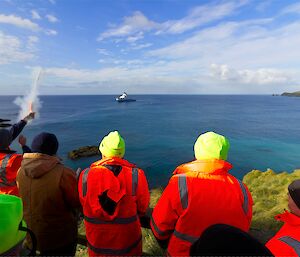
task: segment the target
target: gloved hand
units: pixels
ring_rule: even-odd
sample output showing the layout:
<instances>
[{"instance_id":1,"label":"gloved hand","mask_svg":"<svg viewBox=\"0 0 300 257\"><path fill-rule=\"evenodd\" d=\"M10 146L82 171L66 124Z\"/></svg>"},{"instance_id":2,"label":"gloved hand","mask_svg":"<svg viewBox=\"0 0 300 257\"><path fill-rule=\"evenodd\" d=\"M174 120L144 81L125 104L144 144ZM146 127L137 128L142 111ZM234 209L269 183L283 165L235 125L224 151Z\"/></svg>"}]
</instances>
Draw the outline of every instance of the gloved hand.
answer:
<instances>
[{"instance_id":1,"label":"gloved hand","mask_svg":"<svg viewBox=\"0 0 300 257\"><path fill-rule=\"evenodd\" d=\"M30 112L27 116L22 119L27 122L34 119L35 117L35 112Z\"/></svg>"},{"instance_id":2,"label":"gloved hand","mask_svg":"<svg viewBox=\"0 0 300 257\"><path fill-rule=\"evenodd\" d=\"M22 135L20 135L18 139L19 144L22 146L26 145L26 141L27 141L26 137Z\"/></svg>"}]
</instances>

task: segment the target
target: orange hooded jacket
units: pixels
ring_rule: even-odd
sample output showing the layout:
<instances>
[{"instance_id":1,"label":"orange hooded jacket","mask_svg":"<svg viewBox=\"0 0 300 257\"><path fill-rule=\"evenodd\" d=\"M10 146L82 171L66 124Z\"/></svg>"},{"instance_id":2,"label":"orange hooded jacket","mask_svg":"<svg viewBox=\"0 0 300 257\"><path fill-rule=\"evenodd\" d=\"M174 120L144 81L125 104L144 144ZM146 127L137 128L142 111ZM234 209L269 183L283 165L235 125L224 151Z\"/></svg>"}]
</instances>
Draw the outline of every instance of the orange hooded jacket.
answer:
<instances>
[{"instance_id":1,"label":"orange hooded jacket","mask_svg":"<svg viewBox=\"0 0 300 257\"><path fill-rule=\"evenodd\" d=\"M19 192L16 183L16 179L17 173L21 165L22 159L22 155L18 154L14 154L0 153L0 193L3 194L8 194L12 195L19 196Z\"/></svg>"},{"instance_id":2,"label":"orange hooded jacket","mask_svg":"<svg viewBox=\"0 0 300 257\"><path fill-rule=\"evenodd\" d=\"M151 227L154 234L159 240L165 240L169 239L168 250L168 255L173 256L189 256L190 247L200 236L205 229L211 225L221 223L231 225L246 231L249 229L252 217L252 197L246 186L227 172L232 168L230 163L220 160L207 160L203 161L197 160L180 166L174 171L174 175L170 180L160 199L154 209L151 221Z\"/></svg>"},{"instance_id":3,"label":"orange hooded jacket","mask_svg":"<svg viewBox=\"0 0 300 257\"><path fill-rule=\"evenodd\" d=\"M79 181L79 191L80 199L83 209L89 252L89 256L110 255L127 255L136 256L142 254L142 242L141 227L139 217L144 215L148 206L150 197L147 181L143 171L127 161L119 158L107 158L94 163L80 174Z\"/></svg>"},{"instance_id":4,"label":"orange hooded jacket","mask_svg":"<svg viewBox=\"0 0 300 257\"><path fill-rule=\"evenodd\" d=\"M276 216L274 218L285 223L284 224L274 237L267 242L266 246L276 257L283 256L300 256L300 217L297 216L287 211L283 213Z\"/></svg>"}]
</instances>

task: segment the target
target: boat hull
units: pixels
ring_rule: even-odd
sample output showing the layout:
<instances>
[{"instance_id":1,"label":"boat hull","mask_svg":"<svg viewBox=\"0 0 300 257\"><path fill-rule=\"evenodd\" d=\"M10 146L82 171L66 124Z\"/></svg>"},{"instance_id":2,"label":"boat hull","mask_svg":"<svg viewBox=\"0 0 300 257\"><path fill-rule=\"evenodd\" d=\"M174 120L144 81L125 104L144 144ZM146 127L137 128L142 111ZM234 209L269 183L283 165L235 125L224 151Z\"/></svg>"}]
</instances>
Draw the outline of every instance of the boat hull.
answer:
<instances>
[{"instance_id":1,"label":"boat hull","mask_svg":"<svg viewBox=\"0 0 300 257\"><path fill-rule=\"evenodd\" d=\"M137 100L134 99L116 99L116 101L120 103L123 102L133 102Z\"/></svg>"}]
</instances>

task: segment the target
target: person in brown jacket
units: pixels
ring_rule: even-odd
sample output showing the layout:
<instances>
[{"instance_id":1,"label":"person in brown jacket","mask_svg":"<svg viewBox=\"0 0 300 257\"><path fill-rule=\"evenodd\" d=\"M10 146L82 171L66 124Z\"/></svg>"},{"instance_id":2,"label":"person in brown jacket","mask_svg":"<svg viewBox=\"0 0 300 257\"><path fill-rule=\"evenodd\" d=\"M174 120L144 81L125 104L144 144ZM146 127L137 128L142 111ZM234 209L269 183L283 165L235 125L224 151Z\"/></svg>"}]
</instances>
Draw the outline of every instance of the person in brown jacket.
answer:
<instances>
[{"instance_id":1,"label":"person in brown jacket","mask_svg":"<svg viewBox=\"0 0 300 257\"><path fill-rule=\"evenodd\" d=\"M17 182L20 194L24 204L24 218L28 226L34 233L37 239L37 248L42 256L74 256L76 251L77 239L77 222L75 213L75 209L80 207L78 195L77 182L75 174L72 170L64 166L56 155L58 147L58 142L55 134L45 133L41 133L34 138L31 147L32 153L24 153L23 160L17 176Z\"/></svg>"}]
</instances>

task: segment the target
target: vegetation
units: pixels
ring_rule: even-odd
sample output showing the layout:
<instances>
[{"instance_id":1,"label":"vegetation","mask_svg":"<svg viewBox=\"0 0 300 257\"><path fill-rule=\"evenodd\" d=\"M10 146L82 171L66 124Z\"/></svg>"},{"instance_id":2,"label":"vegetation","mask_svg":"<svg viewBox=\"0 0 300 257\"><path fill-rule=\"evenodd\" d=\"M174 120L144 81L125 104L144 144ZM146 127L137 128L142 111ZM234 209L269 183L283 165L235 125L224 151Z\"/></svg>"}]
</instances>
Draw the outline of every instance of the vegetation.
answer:
<instances>
[{"instance_id":1,"label":"vegetation","mask_svg":"<svg viewBox=\"0 0 300 257\"><path fill-rule=\"evenodd\" d=\"M281 95L283 96L293 96L300 97L300 91L298 91L291 93L285 92Z\"/></svg>"},{"instance_id":2,"label":"vegetation","mask_svg":"<svg viewBox=\"0 0 300 257\"><path fill-rule=\"evenodd\" d=\"M253 218L250 233L264 243L271 237L272 237L282 224L274 219L274 216L284 211L287 207L287 186L294 180L300 178L300 170L296 170L292 173L288 173L284 172L280 173L276 173L272 170L268 169L267 171L263 172L256 170L251 171L244 177L243 181L248 187L252 195L254 203L253 210ZM150 229L143 229L143 251L145 256L165 256L164 252L158 245ZM162 188L160 188L151 190L150 207L154 207L156 204L163 190ZM87 253L86 247L78 246L76 255L82 257L88 256ZM84 227L82 223L79 228L79 233L84 235Z\"/></svg>"},{"instance_id":3,"label":"vegetation","mask_svg":"<svg viewBox=\"0 0 300 257\"><path fill-rule=\"evenodd\" d=\"M251 228L251 233L259 239L264 243L281 227L282 223L275 220L274 216L283 212L287 207L287 189L289 184L294 180L300 178L300 170L296 170L292 173L283 172L281 173L275 173L273 170L269 169L265 173L258 170L254 170L249 173L244 177L243 181L248 187L252 195L254 203L253 210L253 216Z\"/></svg>"}]
</instances>

